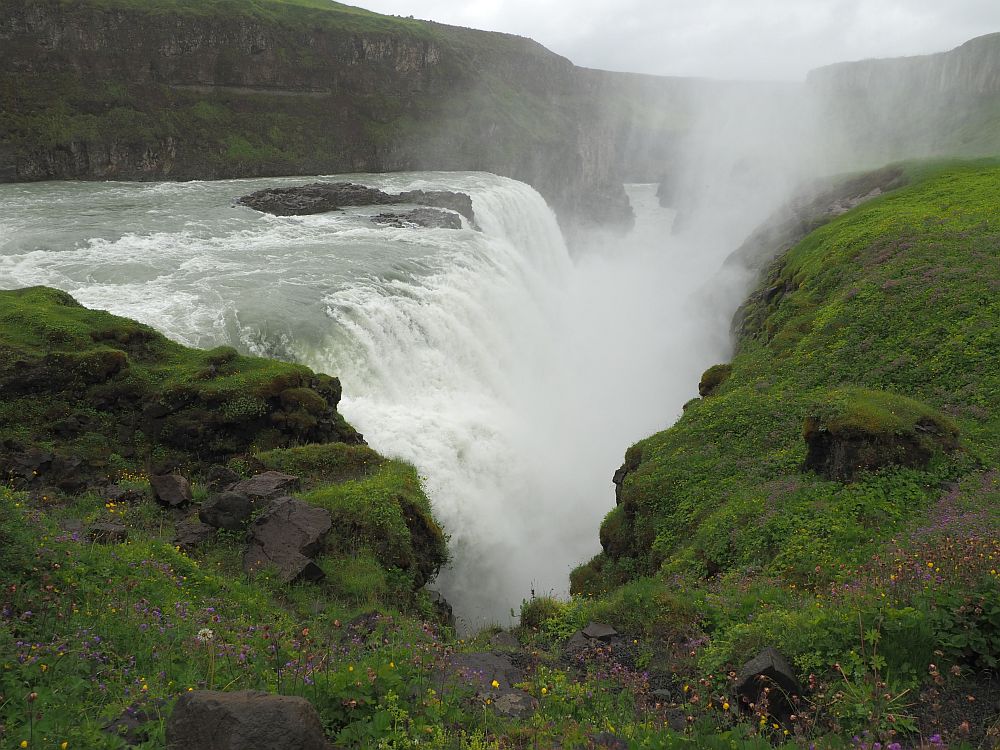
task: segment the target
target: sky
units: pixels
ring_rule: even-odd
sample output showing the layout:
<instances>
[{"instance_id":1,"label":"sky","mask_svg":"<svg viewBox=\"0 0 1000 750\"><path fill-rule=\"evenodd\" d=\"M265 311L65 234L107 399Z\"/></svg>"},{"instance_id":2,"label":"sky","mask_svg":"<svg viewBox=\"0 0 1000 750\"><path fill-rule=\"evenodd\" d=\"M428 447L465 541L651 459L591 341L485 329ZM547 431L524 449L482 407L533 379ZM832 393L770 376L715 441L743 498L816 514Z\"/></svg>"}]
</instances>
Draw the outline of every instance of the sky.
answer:
<instances>
[{"instance_id":1,"label":"sky","mask_svg":"<svg viewBox=\"0 0 1000 750\"><path fill-rule=\"evenodd\" d=\"M726 79L801 80L810 69L839 61L921 54L951 49L974 37L1000 31L1000 0L345 0L374 11L528 36L581 66L662 75L701 76Z\"/></svg>"}]
</instances>

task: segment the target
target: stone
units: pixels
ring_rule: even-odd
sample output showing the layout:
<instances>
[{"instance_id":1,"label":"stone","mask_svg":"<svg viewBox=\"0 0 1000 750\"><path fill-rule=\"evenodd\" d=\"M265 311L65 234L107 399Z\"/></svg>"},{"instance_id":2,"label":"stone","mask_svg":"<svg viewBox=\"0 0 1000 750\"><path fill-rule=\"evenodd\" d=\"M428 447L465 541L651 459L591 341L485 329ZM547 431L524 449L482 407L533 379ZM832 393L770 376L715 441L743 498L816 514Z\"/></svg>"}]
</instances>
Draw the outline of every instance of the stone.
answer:
<instances>
[{"instance_id":1,"label":"stone","mask_svg":"<svg viewBox=\"0 0 1000 750\"><path fill-rule=\"evenodd\" d=\"M447 662L446 671L451 674L459 676L463 681L476 687L489 689L495 679L499 684L499 690L509 689L516 683L523 679L523 674L513 663L509 656L485 652L454 654Z\"/></svg>"},{"instance_id":2,"label":"stone","mask_svg":"<svg viewBox=\"0 0 1000 750\"><path fill-rule=\"evenodd\" d=\"M507 631L502 631L493 635L490 639L489 643L492 648L500 650L517 650L522 646L514 635Z\"/></svg>"},{"instance_id":3,"label":"stone","mask_svg":"<svg viewBox=\"0 0 1000 750\"><path fill-rule=\"evenodd\" d=\"M493 710L497 715L508 718L524 718L533 714L537 707L537 701L529 694L520 690L509 690L503 692L492 701Z\"/></svg>"},{"instance_id":4,"label":"stone","mask_svg":"<svg viewBox=\"0 0 1000 750\"><path fill-rule=\"evenodd\" d=\"M216 529L199 521L193 521L189 520L178 523L176 527L174 538L172 542L175 545L186 551L191 551L209 540L214 536Z\"/></svg>"},{"instance_id":5,"label":"stone","mask_svg":"<svg viewBox=\"0 0 1000 750\"><path fill-rule=\"evenodd\" d=\"M285 495L298 489L300 485L300 478L275 471L268 471L238 482L230 487L229 491L247 496L254 502L276 498Z\"/></svg>"},{"instance_id":6,"label":"stone","mask_svg":"<svg viewBox=\"0 0 1000 750\"><path fill-rule=\"evenodd\" d=\"M596 646L593 640L588 638L579 630L563 644L562 651L565 656L571 659L576 659L580 657L585 653Z\"/></svg>"},{"instance_id":7,"label":"stone","mask_svg":"<svg viewBox=\"0 0 1000 750\"><path fill-rule=\"evenodd\" d=\"M205 477L205 483L209 491L217 493L228 489L233 485L240 481L241 477L233 470L225 466L213 465L207 471Z\"/></svg>"},{"instance_id":8,"label":"stone","mask_svg":"<svg viewBox=\"0 0 1000 750\"><path fill-rule=\"evenodd\" d=\"M149 481L157 502L169 508L180 508L186 506L193 498L191 487L187 479L177 474L151 475Z\"/></svg>"},{"instance_id":9,"label":"stone","mask_svg":"<svg viewBox=\"0 0 1000 750\"><path fill-rule=\"evenodd\" d=\"M102 731L123 741L126 746L134 746L147 742L149 738L149 733L146 727L155 717L139 703L134 703L124 709L120 715L103 726ZM162 707L163 701L157 701L155 708Z\"/></svg>"},{"instance_id":10,"label":"stone","mask_svg":"<svg viewBox=\"0 0 1000 750\"><path fill-rule=\"evenodd\" d=\"M237 492L227 491L209 497L202 505L198 514L201 521L211 527L235 531L245 528L250 520L253 509L253 503L248 496Z\"/></svg>"},{"instance_id":11,"label":"stone","mask_svg":"<svg viewBox=\"0 0 1000 750\"><path fill-rule=\"evenodd\" d=\"M189 691L181 694L166 724L167 750L333 750L326 739L318 713L309 701L300 697L274 695L256 691L229 692L213 691Z\"/></svg>"},{"instance_id":12,"label":"stone","mask_svg":"<svg viewBox=\"0 0 1000 750\"><path fill-rule=\"evenodd\" d=\"M127 537L127 530L124 525L115 523L93 523L88 530L88 536L92 542L103 544L120 544L126 541Z\"/></svg>"},{"instance_id":13,"label":"stone","mask_svg":"<svg viewBox=\"0 0 1000 750\"><path fill-rule=\"evenodd\" d=\"M782 654L772 647L767 647L753 659L747 662L740 671L736 684L736 693L741 697L741 706L751 703L759 704L765 688L770 688L768 696L768 710L774 716L782 720L794 712L791 696L802 695L802 688L796 677L794 670Z\"/></svg>"},{"instance_id":14,"label":"stone","mask_svg":"<svg viewBox=\"0 0 1000 750\"><path fill-rule=\"evenodd\" d=\"M581 632L587 638L604 642L609 642L619 634L612 626L606 624L590 622Z\"/></svg>"},{"instance_id":15,"label":"stone","mask_svg":"<svg viewBox=\"0 0 1000 750\"><path fill-rule=\"evenodd\" d=\"M328 511L289 497L276 499L270 509L251 526L249 534L249 545L244 557L243 568L249 575L269 566L276 567L280 580L287 583L298 580L317 580L323 577L322 570L309 558L319 552L323 540L332 527L332 516Z\"/></svg>"}]
</instances>

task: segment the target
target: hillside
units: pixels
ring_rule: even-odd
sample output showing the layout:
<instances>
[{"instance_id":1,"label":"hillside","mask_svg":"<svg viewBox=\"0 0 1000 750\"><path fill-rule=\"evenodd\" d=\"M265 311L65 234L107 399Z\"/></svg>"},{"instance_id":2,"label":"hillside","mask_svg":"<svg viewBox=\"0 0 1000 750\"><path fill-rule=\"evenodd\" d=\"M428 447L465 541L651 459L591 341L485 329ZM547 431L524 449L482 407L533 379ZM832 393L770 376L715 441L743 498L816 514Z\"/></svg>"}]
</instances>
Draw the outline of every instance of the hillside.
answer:
<instances>
[{"instance_id":1,"label":"hillside","mask_svg":"<svg viewBox=\"0 0 1000 750\"><path fill-rule=\"evenodd\" d=\"M874 677L890 684L884 701L847 693L825 707L844 731L877 730L885 742L889 713L914 715L910 728L930 732L928 704L914 706L931 664L953 666L961 676L995 671L1000 619L998 468L1000 464L1000 330L1000 236L995 225L1000 168L988 162L905 167L905 186L825 224L775 260L737 317L738 347L732 362L706 371L696 399L675 426L631 446L616 478L618 503L601 525L602 554L572 574L574 592L614 601L642 595L659 597L672 605L642 624L649 630L677 628L677 608L694 616L688 627L702 669L719 675L766 646L775 646L792 660L800 676L821 675L840 664L852 689ZM942 721L937 728L960 740L959 723ZM562 617L587 610L578 600Z\"/></svg>"}]
</instances>

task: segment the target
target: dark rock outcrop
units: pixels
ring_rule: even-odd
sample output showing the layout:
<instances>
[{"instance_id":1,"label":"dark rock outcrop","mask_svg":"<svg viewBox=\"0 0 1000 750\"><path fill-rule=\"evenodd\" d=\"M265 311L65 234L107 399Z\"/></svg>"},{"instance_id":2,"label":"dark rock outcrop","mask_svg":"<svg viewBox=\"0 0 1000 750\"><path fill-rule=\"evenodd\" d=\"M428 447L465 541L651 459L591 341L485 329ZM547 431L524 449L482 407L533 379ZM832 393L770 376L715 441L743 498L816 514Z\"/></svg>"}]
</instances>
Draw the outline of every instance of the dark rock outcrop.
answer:
<instances>
[{"instance_id":1,"label":"dark rock outcrop","mask_svg":"<svg viewBox=\"0 0 1000 750\"><path fill-rule=\"evenodd\" d=\"M149 481L155 498L160 504L170 508L182 508L191 502L193 496L190 483L185 477L176 474L150 476Z\"/></svg>"},{"instance_id":2,"label":"dark rock outcrop","mask_svg":"<svg viewBox=\"0 0 1000 750\"><path fill-rule=\"evenodd\" d=\"M276 499L270 509L253 524L250 530L249 546L244 556L243 567L247 573L252 574L273 565L281 581L317 580L323 577L323 572L310 558L320 551L324 539L332 525L331 515L328 511L289 497Z\"/></svg>"},{"instance_id":3,"label":"dark rock outcrop","mask_svg":"<svg viewBox=\"0 0 1000 750\"><path fill-rule=\"evenodd\" d=\"M198 514L201 521L211 527L233 531L238 531L244 528L250 520L254 505L252 501L247 495L231 491L227 491L209 497L201 506Z\"/></svg>"},{"instance_id":4,"label":"dark rock outcrop","mask_svg":"<svg viewBox=\"0 0 1000 750\"><path fill-rule=\"evenodd\" d=\"M475 689L478 697L484 701L488 698L494 711L501 716L512 718L520 718L532 714L537 706L537 701L529 694L512 686L523 680L523 672L516 667L509 656L495 653L459 653L451 656L442 671L441 680L458 680Z\"/></svg>"},{"instance_id":5,"label":"dark rock outcrop","mask_svg":"<svg viewBox=\"0 0 1000 750\"><path fill-rule=\"evenodd\" d=\"M732 368L730 364L719 364L711 367L703 373L698 386L699 396L705 398L712 396L723 383L728 379L731 374Z\"/></svg>"},{"instance_id":6,"label":"dark rock outcrop","mask_svg":"<svg viewBox=\"0 0 1000 750\"><path fill-rule=\"evenodd\" d=\"M466 217L470 223L475 224L475 216L471 199L467 194L448 191L407 191L397 194L390 194L378 189L352 183L315 183L307 185L264 189L239 198L237 203L262 212L280 216L299 215L309 215L339 210L344 207L413 204L454 211ZM411 212L411 214L428 221L441 221L440 216L450 216L441 212L430 212Z\"/></svg>"},{"instance_id":7,"label":"dark rock outcrop","mask_svg":"<svg viewBox=\"0 0 1000 750\"><path fill-rule=\"evenodd\" d=\"M853 388L829 391L804 423L803 438L808 446L804 467L834 481L853 482L861 473L890 466L925 467L934 455L953 452L958 449L958 429L951 420L925 404L892 392Z\"/></svg>"},{"instance_id":8,"label":"dark rock outcrop","mask_svg":"<svg viewBox=\"0 0 1000 750\"><path fill-rule=\"evenodd\" d=\"M304 698L249 691L231 693L216 691L192 691L181 694L166 724L166 737L168 750L248 750L254 748L273 750L333 750L325 737L320 718L314 707Z\"/></svg>"},{"instance_id":9,"label":"dark rock outcrop","mask_svg":"<svg viewBox=\"0 0 1000 750\"><path fill-rule=\"evenodd\" d=\"M637 445L631 447L626 451L624 463L615 472L613 476L613 483L615 486L615 496L617 505L621 505L623 501L622 492L625 480L627 476L638 468L641 462L642 456L641 448Z\"/></svg>"},{"instance_id":10,"label":"dark rock outcrop","mask_svg":"<svg viewBox=\"0 0 1000 750\"><path fill-rule=\"evenodd\" d=\"M462 228L461 220L458 215L450 212L434 209L415 209L415 210L403 213L384 213L374 217L370 220L375 224L397 228L408 228L417 226L427 228L458 229Z\"/></svg>"}]
</instances>

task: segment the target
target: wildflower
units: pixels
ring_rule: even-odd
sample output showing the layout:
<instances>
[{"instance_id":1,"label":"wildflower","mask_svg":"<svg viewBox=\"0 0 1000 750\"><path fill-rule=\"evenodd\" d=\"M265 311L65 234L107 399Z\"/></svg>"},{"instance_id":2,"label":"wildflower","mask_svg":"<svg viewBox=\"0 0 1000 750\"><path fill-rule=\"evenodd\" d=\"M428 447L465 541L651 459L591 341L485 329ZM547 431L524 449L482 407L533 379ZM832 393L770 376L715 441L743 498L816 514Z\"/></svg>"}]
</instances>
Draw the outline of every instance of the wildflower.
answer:
<instances>
[{"instance_id":1,"label":"wildflower","mask_svg":"<svg viewBox=\"0 0 1000 750\"><path fill-rule=\"evenodd\" d=\"M211 642L214 638L214 633L211 629L206 627L199 630L196 636L196 640L200 643L206 643Z\"/></svg>"},{"instance_id":2,"label":"wildflower","mask_svg":"<svg viewBox=\"0 0 1000 750\"><path fill-rule=\"evenodd\" d=\"M730 709L730 705L728 702L724 702L722 705L722 707L724 711L728 711Z\"/></svg>"},{"instance_id":3,"label":"wildflower","mask_svg":"<svg viewBox=\"0 0 1000 750\"><path fill-rule=\"evenodd\" d=\"M22 740L20 744L21 749L22 748L26 748L30 745L29 744L27 740Z\"/></svg>"},{"instance_id":4,"label":"wildflower","mask_svg":"<svg viewBox=\"0 0 1000 750\"><path fill-rule=\"evenodd\" d=\"M548 691L546 687L542 687L541 689L541 693L543 696L547 694Z\"/></svg>"},{"instance_id":5,"label":"wildflower","mask_svg":"<svg viewBox=\"0 0 1000 750\"><path fill-rule=\"evenodd\" d=\"M393 661L390 661L389 666L390 669L395 669L395 665Z\"/></svg>"},{"instance_id":6,"label":"wildflower","mask_svg":"<svg viewBox=\"0 0 1000 750\"><path fill-rule=\"evenodd\" d=\"M60 745L60 750L67 750L68 746L68 742L67 741L63 741Z\"/></svg>"},{"instance_id":7,"label":"wildflower","mask_svg":"<svg viewBox=\"0 0 1000 750\"><path fill-rule=\"evenodd\" d=\"M500 687L499 683L495 678L491 683L492 688L496 689Z\"/></svg>"},{"instance_id":8,"label":"wildflower","mask_svg":"<svg viewBox=\"0 0 1000 750\"><path fill-rule=\"evenodd\" d=\"M48 670L48 666L46 664L42 663L40 666L40 670L43 672L45 672Z\"/></svg>"}]
</instances>

